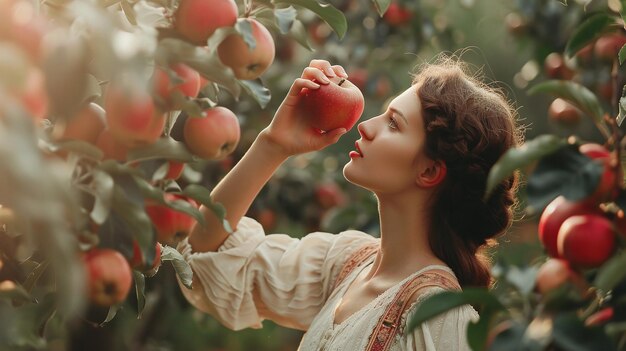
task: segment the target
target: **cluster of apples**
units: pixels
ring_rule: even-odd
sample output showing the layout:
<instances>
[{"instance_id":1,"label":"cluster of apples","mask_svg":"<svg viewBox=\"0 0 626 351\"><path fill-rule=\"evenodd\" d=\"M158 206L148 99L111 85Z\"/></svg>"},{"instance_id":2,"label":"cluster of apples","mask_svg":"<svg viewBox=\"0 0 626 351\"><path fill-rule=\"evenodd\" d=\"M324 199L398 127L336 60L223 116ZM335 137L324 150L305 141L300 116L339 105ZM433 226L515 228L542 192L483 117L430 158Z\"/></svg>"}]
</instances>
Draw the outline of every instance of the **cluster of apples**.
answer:
<instances>
[{"instance_id":1,"label":"cluster of apples","mask_svg":"<svg viewBox=\"0 0 626 351\"><path fill-rule=\"evenodd\" d=\"M613 33L602 36L576 53L575 60L566 60L563 55L557 52L550 53L544 60L544 72L547 77L552 79L571 80L581 80L581 76L577 73L576 68L581 67L585 67L595 63L601 66L609 67L617 56L620 49L626 42L626 35L621 33ZM551 120L562 125L575 125L582 119L583 115L582 111L569 102L560 98L556 98L550 105L548 111L548 115ZM613 96L618 92L614 91L613 85L610 79L606 79L608 80L595 82L592 87L596 94L609 103L612 103Z\"/></svg>"},{"instance_id":2,"label":"cluster of apples","mask_svg":"<svg viewBox=\"0 0 626 351\"><path fill-rule=\"evenodd\" d=\"M249 80L258 78L273 62L275 54L275 46L272 36L265 26L253 18L246 18L241 21L247 21L251 27L255 43L254 47L249 47L240 35L232 34L225 38L219 45L217 49L220 60L232 69L237 79ZM235 26L238 16L237 6L234 0L181 0L175 14L175 29L183 38L198 46L207 46L207 41L218 28Z\"/></svg>"},{"instance_id":3,"label":"cluster of apples","mask_svg":"<svg viewBox=\"0 0 626 351\"><path fill-rule=\"evenodd\" d=\"M617 247L617 235L624 232L624 219L619 217L613 218L603 211L599 205L616 200L621 184L622 174L621 169L614 159L614 155L603 146L598 144L589 143L581 145L579 149L582 154L602 164L604 169L599 185L593 193L585 199L576 202L570 201L561 196L553 200L544 210L541 215L538 228L539 238L550 258L540 268L537 275L536 287L540 293L546 294L568 282L583 289L586 284L581 272L585 270L597 268L606 262L613 254Z\"/></svg>"}]
</instances>

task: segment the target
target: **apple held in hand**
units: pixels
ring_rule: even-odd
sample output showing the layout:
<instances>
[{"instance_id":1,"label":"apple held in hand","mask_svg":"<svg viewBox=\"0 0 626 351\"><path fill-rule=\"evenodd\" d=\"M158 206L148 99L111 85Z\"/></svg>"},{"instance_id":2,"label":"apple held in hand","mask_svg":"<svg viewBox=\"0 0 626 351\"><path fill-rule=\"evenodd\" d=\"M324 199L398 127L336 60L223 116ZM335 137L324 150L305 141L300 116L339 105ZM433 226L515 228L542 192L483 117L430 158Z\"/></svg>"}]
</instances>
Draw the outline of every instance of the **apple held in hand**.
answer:
<instances>
[{"instance_id":1,"label":"apple held in hand","mask_svg":"<svg viewBox=\"0 0 626 351\"><path fill-rule=\"evenodd\" d=\"M188 117L185 122L184 127L184 142L192 153L204 159L221 159L233 152L240 140L240 129L238 120L235 114L225 107L218 106L205 110L206 117Z\"/></svg>"},{"instance_id":2,"label":"apple held in hand","mask_svg":"<svg viewBox=\"0 0 626 351\"><path fill-rule=\"evenodd\" d=\"M111 306L123 302L126 298L131 287L132 277L130 266L122 254L112 249L92 249L85 254L83 258L86 268L89 300L93 303L100 306Z\"/></svg>"},{"instance_id":3,"label":"apple held in hand","mask_svg":"<svg viewBox=\"0 0 626 351\"><path fill-rule=\"evenodd\" d=\"M344 128L349 131L356 123L363 112L364 106L364 99L363 95L359 89L347 79L339 77L330 78L331 82L327 85L321 84L318 89L312 89L304 88L300 93L300 98L297 106L298 110L304 117L308 119L312 127L322 131L326 131L338 128Z\"/></svg>"}]
</instances>

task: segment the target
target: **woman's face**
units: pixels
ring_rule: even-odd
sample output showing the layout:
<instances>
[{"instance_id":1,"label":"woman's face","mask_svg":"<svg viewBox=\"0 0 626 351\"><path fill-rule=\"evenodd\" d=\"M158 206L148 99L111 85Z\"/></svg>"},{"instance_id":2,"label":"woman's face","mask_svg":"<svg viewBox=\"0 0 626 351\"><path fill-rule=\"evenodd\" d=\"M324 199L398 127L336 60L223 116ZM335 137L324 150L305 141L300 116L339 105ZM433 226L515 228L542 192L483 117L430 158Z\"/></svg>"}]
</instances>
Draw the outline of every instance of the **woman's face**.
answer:
<instances>
[{"instance_id":1,"label":"woman's face","mask_svg":"<svg viewBox=\"0 0 626 351\"><path fill-rule=\"evenodd\" d=\"M361 137L356 143L356 150L350 153L351 161L345 165L343 172L346 179L352 183L370 190L378 194L402 192L410 187L415 187L417 175L428 160L422 151L425 137L421 106L417 93L417 85L413 85L394 99L384 113L359 124L358 129Z\"/></svg>"}]
</instances>

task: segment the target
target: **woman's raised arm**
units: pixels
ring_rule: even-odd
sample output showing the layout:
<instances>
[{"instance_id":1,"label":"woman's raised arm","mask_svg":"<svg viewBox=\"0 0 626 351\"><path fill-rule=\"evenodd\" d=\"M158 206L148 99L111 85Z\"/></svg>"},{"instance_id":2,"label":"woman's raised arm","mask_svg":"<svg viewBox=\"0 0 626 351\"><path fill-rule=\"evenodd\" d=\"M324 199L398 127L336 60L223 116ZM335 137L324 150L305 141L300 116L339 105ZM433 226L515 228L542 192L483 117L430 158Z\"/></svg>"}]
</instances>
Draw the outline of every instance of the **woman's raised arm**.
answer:
<instances>
[{"instance_id":1,"label":"woman's raised arm","mask_svg":"<svg viewBox=\"0 0 626 351\"><path fill-rule=\"evenodd\" d=\"M314 60L293 83L289 92L276 113L270 125L260 133L250 148L239 162L218 184L211 193L212 200L222 204L226 210L226 219L234 229L242 217L248 210L254 199L276 170L289 156L319 150L335 142L347 131L343 128L337 129L321 134L309 125L304 118L298 117L296 107L302 88L316 89L320 86L312 80L328 85L328 78L337 75L346 76L345 71L339 66L332 66L326 61ZM189 242L195 252L216 251L228 236L220 220L207 207L200 207L206 221L206 226L196 225L189 236Z\"/></svg>"}]
</instances>

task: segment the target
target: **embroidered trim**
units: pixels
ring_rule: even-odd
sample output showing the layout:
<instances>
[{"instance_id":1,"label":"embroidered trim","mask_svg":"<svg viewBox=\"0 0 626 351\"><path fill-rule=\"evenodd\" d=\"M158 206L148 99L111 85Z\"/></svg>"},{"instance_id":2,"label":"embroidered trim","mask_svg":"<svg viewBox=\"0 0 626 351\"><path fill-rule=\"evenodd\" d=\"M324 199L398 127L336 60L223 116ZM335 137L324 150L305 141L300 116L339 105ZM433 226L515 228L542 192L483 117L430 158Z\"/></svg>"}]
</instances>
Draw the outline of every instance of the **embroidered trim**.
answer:
<instances>
[{"instance_id":1,"label":"embroidered trim","mask_svg":"<svg viewBox=\"0 0 626 351\"><path fill-rule=\"evenodd\" d=\"M394 336L398 335L403 331L403 327L400 322L403 314L415 294L419 294L424 288L434 286L442 287L447 290L460 290L458 283L449 277L449 273L439 273L435 271L427 271L404 283L392 302L388 306L384 313L380 318L377 325L370 336L369 342L365 350L368 351L387 351L395 339Z\"/></svg>"},{"instance_id":2,"label":"embroidered trim","mask_svg":"<svg viewBox=\"0 0 626 351\"><path fill-rule=\"evenodd\" d=\"M339 274L335 280L334 285L332 291L333 291L339 286L341 282L345 280L350 273L379 250L379 243L370 243L358 249L348 258Z\"/></svg>"}]
</instances>

